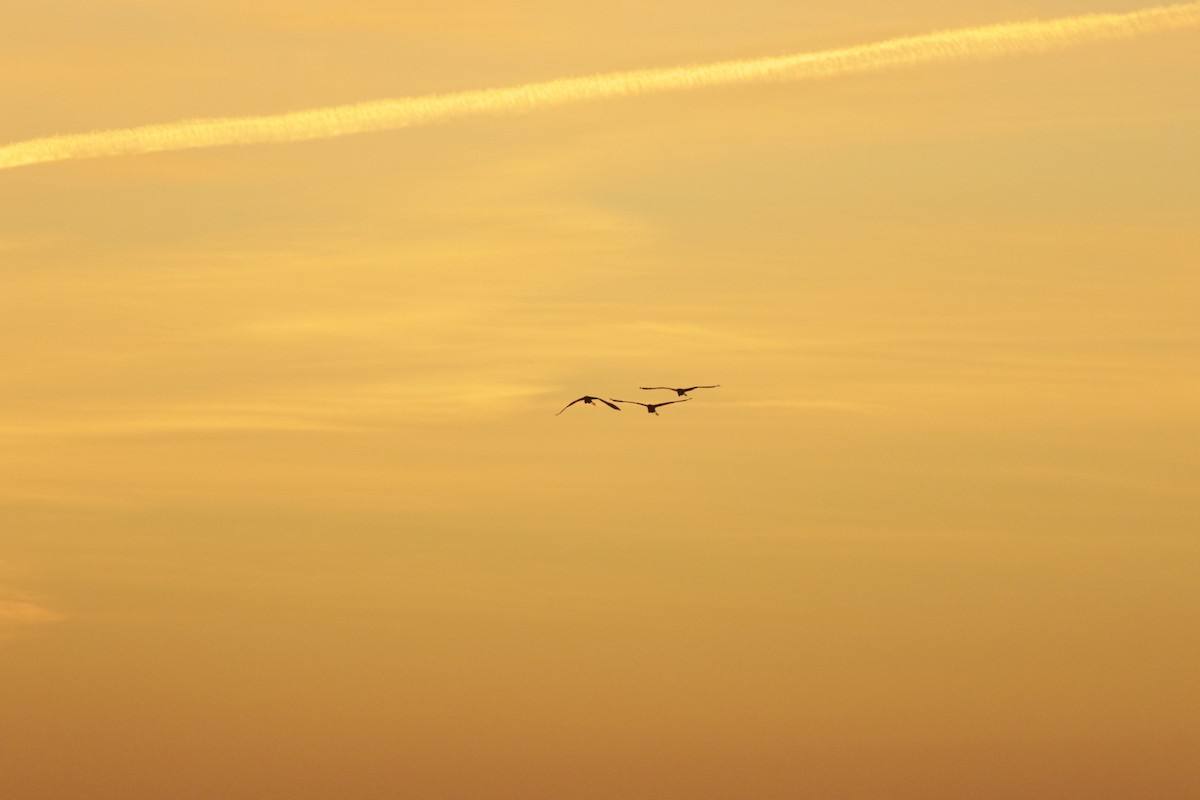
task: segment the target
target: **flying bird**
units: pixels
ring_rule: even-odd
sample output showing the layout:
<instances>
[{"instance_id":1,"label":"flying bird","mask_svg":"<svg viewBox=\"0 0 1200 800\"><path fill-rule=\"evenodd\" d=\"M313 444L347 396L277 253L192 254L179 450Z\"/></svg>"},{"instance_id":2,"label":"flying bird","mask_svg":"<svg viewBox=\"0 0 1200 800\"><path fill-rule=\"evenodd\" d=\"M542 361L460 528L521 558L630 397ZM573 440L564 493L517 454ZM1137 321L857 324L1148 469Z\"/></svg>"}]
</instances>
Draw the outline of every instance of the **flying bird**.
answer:
<instances>
[{"instance_id":1,"label":"flying bird","mask_svg":"<svg viewBox=\"0 0 1200 800\"><path fill-rule=\"evenodd\" d=\"M657 409L663 406L676 403L685 402L692 398L686 398L683 400L668 401L661 403L650 404L634 401L620 400L613 398L613 402L618 403L638 404L646 407L649 413L657 415Z\"/></svg>"},{"instance_id":2,"label":"flying bird","mask_svg":"<svg viewBox=\"0 0 1200 800\"><path fill-rule=\"evenodd\" d=\"M686 396L688 392L701 388L718 388L720 385L698 385L684 388L668 387L664 386L654 387L639 387L640 389L647 390L663 389L673 391L680 397Z\"/></svg>"},{"instance_id":3,"label":"flying bird","mask_svg":"<svg viewBox=\"0 0 1200 800\"><path fill-rule=\"evenodd\" d=\"M585 395L569 403L560 410L556 415L560 414L568 408L577 403L581 402L590 405L597 401L606 405L615 410L621 410L619 407L610 402L599 397Z\"/></svg>"}]
</instances>

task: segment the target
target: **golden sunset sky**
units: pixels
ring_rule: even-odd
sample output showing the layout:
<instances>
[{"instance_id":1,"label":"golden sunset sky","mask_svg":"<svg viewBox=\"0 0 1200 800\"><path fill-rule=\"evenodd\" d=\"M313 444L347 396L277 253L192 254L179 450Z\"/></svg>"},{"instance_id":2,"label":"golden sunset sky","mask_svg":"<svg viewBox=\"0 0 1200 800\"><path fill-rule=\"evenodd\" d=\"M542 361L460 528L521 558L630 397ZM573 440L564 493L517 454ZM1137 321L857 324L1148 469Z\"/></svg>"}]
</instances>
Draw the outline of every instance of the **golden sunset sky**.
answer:
<instances>
[{"instance_id":1,"label":"golden sunset sky","mask_svg":"<svg viewBox=\"0 0 1200 800\"><path fill-rule=\"evenodd\" d=\"M1200 24L1030 53L591 100L350 136L48 161L0 170L0 794L13 800L209 798L732 799L1196 798L1200 785ZM609 2L434 0L51 0L7 4L0 32L0 144L201 119L250 117L647 69L761 59L1002 23L1139 11L1137 0ZM582 394L647 402L674 397L638 386L721 384L653 417L637 406L560 408Z\"/></svg>"}]
</instances>

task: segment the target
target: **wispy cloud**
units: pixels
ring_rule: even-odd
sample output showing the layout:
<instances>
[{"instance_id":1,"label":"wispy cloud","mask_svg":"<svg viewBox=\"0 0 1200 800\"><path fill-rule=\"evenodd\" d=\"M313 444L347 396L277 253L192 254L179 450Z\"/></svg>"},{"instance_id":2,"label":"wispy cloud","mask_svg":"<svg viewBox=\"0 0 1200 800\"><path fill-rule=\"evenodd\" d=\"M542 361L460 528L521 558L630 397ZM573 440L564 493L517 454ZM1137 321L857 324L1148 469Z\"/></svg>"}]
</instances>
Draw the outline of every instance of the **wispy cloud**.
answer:
<instances>
[{"instance_id":1,"label":"wispy cloud","mask_svg":"<svg viewBox=\"0 0 1200 800\"><path fill-rule=\"evenodd\" d=\"M741 409L797 411L825 411L835 413L845 413L879 415L888 413L885 405L835 399L803 399L797 400L782 398L768 398L764 399L726 401L710 401L709 405Z\"/></svg>"},{"instance_id":2,"label":"wispy cloud","mask_svg":"<svg viewBox=\"0 0 1200 800\"><path fill-rule=\"evenodd\" d=\"M62 614L43 605L41 600L30 595L26 592L0 584L0 642L11 639L24 629L34 626L56 622L66 619Z\"/></svg>"},{"instance_id":3,"label":"wispy cloud","mask_svg":"<svg viewBox=\"0 0 1200 800\"><path fill-rule=\"evenodd\" d=\"M393 381L372 381L354 385L318 386L288 394L266 393L256 397L203 403L163 403L74 409L70 415L26 417L20 422L0 424L0 437L66 439L108 438L269 433L368 433L389 427L468 419L516 411L555 388L548 383L522 382L491 376L486 372L433 375Z\"/></svg>"},{"instance_id":4,"label":"wispy cloud","mask_svg":"<svg viewBox=\"0 0 1200 800\"><path fill-rule=\"evenodd\" d=\"M1084 44L1200 25L1200 1L1113 14L1091 14L1045 21L1030 21L944 31L824 51L678 67L629 71L433 96L384 100L265 116L204 119L30 140L0 147L0 169L77 158L101 157L237 144L300 141L427 124L459 117L522 112L572 102L755 82L812 80L940 62L987 59L1068 48Z\"/></svg>"}]
</instances>

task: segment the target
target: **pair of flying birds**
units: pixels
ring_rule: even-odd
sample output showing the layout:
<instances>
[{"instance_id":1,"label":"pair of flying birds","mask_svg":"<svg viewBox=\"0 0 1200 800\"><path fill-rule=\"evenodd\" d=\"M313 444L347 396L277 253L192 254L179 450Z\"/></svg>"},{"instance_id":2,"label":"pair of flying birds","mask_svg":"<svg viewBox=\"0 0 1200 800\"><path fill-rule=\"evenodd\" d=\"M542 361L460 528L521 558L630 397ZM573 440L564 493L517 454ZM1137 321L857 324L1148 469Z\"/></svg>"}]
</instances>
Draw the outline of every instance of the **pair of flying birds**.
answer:
<instances>
[{"instance_id":1,"label":"pair of flying birds","mask_svg":"<svg viewBox=\"0 0 1200 800\"><path fill-rule=\"evenodd\" d=\"M637 401L620 400L613 398L608 400L595 396L582 396L564 406L556 415L563 413L566 409L579 402L590 405L598 401L608 406L614 410L621 410L615 403L637 404L645 407L649 413L657 415L657 408L667 405L686 401L692 399L686 395L695 389L708 388L718 388L720 385L699 385L687 387L638 387L644 390L656 390L660 389L673 391L683 400L675 400L658 403L644 403Z\"/></svg>"}]
</instances>

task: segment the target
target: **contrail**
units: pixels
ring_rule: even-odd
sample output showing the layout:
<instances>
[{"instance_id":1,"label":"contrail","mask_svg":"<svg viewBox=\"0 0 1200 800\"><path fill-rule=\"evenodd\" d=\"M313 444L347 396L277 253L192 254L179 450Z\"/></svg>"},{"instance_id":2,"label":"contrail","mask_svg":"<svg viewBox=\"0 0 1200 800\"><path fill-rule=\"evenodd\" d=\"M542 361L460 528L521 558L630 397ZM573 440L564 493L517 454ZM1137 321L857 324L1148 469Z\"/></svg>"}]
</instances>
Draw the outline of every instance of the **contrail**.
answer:
<instances>
[{"instance_id":1,"label":"contrail","mask_svg":"<svg viewBox=\"0 0 1200 800\"><path fill-rule=\"evenodd\" d=\"M1067 48L1078 45L1200 25L1200 1L1120 13L1099 13L1051 20L1018 22L938 32L816 52L668 68L648 69L560 79L511 87L375 101L265 116L204 119L34 139L0 147L0 169L78 158L92 158L237 144L299 141L421 125L464 116L521 112L570 102L754 82L811 80L938 62L988 59Z\"/></svg>"}]
</instances>

